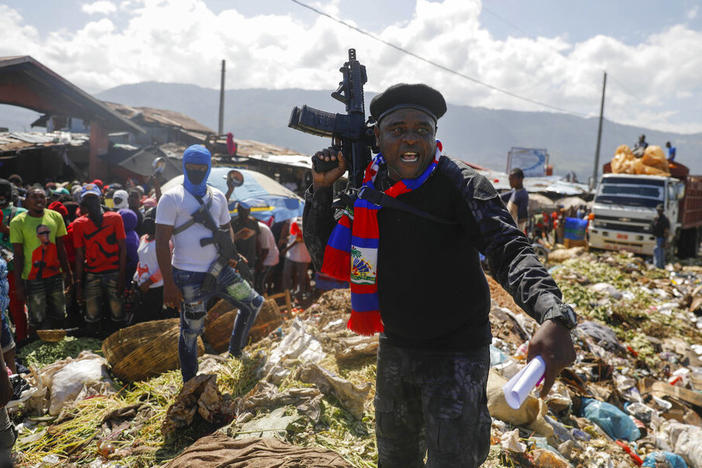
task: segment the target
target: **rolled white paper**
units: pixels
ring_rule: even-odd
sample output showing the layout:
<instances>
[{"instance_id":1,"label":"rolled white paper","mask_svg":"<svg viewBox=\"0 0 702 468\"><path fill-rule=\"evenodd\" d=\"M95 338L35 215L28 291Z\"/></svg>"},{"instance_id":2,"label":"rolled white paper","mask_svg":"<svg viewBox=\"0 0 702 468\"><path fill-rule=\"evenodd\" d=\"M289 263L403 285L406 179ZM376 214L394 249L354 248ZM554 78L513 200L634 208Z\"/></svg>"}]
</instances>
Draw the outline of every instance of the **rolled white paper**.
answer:
<instances>
[{"instance_id":1,"label":"rolled white paper","mask_svg":"<svg viewBox=\"0 0 702 468\"><path fill-rule=\"evenodd\" d=\"M541 356L536 356L523 368L506 383L503 387L505 398L509 406L514 409L519 409L530 392L539 382L544 374L546 366Z\"/></svg>"}]
</instances>

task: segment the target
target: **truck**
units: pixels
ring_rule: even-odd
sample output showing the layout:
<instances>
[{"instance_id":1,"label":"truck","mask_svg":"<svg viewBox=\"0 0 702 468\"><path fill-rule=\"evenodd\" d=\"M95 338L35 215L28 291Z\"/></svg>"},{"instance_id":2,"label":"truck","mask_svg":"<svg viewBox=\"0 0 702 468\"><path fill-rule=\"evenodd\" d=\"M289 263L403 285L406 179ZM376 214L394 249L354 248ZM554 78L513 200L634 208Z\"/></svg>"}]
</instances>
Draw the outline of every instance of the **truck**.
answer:
<instances>
[{"instance_id":1,"label":"truck","mask_svg":"<svg viewBox=\"0 0 702 468\"><path fill-rule=\"evenodd\" d=\"M664 213L670 222L670 234L668 244L679 258L687 258L697 256L702 236L702 175L690 175L687 167L677 162L669 164L670 176L660 176L611 173L611 163L605 164L602 177L597 186L592 212L594 217L589 227L589 244L592 248L610 250L625 250L644 255L652 255L657 241L651 231L651 223L656 214L656 207L661 203L664 207Z\"/></svg>"}]
</instances>

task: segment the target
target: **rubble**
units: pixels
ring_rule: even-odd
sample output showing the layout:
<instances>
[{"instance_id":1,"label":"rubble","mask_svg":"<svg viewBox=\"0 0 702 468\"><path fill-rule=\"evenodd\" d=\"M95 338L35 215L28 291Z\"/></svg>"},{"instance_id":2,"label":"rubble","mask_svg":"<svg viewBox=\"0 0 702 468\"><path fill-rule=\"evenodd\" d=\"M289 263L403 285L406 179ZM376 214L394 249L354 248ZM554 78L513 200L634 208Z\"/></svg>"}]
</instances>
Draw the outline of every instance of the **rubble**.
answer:
<instances>
[{"instance_id":1,"label":"rubble","mask_svg":"<svg viewBox=\"0 0 702 468\"><path fill-rule=\"evenodd\" d=\"M538 326L493 279L488 278L493 302L490 314L493 338L487 403L493 418L490 453L484 467L583 467L684 466L702 468L702 349L700 305L702 294L702 267L692 264L671 264L666 270L655 269L638 257L624 253L597 254L579 248L563 250L549 266L568 303L573 304L580 317L573 335L578 360L561 374L546 399L539 399L537 387L518 411L507 407L500 387L526 363L526 344ZM233 449L251 444L264 452L278 442L292 452L331 457L338 466L373 467L377 464L374 427L375 366L378 337L358 337L345 328L351 303L348 290L328 291L313 305L295 317L283 315L273 331L247 347L241 360L215 355L201 356L200 374L183 388L178 369L150 379L128 384L117 393L108 392L66 405L58 418L43 419L47 407L20 404L12 411L20 424L16 455L19 466L38 466L49 463L100 466L159 466L171 461L171 466L182 466L215 440ZM224 454L228 461L242 460L240 451ZM35 390L36 378L27 377Z\"/></svg>"}]
</instances>

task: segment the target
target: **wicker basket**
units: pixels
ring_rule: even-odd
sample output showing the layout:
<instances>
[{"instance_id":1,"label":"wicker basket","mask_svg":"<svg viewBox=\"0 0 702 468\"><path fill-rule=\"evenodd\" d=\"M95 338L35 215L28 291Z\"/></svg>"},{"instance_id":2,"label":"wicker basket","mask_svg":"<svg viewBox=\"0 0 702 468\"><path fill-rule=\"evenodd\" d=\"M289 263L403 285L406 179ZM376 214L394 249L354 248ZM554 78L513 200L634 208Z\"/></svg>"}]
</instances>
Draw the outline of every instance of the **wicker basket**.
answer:
<instances>
[{"instance_id":1,"label":"wicker basket","mask_svg":"<svg viewBox=\"0 0 702 468\"><path fill-rule=\"evenodd\" d=\"M120 329L115 332L103 341L102 350L105 357L111 365L124 358L137 348L147 343L155 337L171 328L179 326L179 319L175 318L173 319L159 320L140 323L132 326Z\"/></svg>"},{"instance_id":2,"label":"wicker basket","mask_svg":"<svg viewBox=\"0 0 702 468\"><path fill-rule=\"evenodd\" d=\"M58 342L64 339L66 335L66 331L63 329L47 329L43 330L37 330L37 334L40 339L45 342Z\"/></svg>"},{"instance_id":3,"label":"wicker basket","mask_svg":"<svg viewBox=\"0 0 702 468\"><path fill-rule=\"evenodd\" d=\"M142 323L119 330L105 340L102 347L104 355L110 364L115 375L124 380L133 381L144 380L162 373L179 367L178 352L178 341L180 332L179 319L170 319ZM202 340L198 336L198 355L204 354L204 346Z\"/></svg>"},{"instance_id":4,"label":"wicker basket","mask_svg":"<svg viewBox=\"0 0 702 468\"><path fill-rule=\"evenodd\" d=\"M217 353L221 353L227 350L234 323L238 310L233 307L224 301L220 301L216 305L212 307L208 313L209 320L206 319L205 324L204 338L207 342ZM248 339L255 342L259 340L276 328L282 323L280 308L274 300L266 300L263 305L251 330ZM228 306L228 311L224 312L226 306Z\"/></svg>"}]
</instances>

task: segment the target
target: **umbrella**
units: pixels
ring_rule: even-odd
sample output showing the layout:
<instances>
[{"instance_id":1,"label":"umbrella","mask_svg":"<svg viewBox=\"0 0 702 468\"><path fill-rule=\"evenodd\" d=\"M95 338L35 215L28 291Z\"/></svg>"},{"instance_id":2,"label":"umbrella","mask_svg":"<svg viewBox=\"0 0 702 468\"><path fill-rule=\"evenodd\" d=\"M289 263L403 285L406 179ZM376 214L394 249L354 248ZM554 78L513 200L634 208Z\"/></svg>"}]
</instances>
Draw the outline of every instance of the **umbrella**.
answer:
<instances>
[{"instance_id":1,"label":"umbrella","mask_svg":"<svg viewBox=\"0 0 702 468\"><path fill-rule=\"evenodd\" d=\"M232 217L236 217L236 203L241 200L250 206L252 216L266 223L279 222L302 215L304 202L298 195L264 174L250 170L231 167L212 167L207 183L225 193L227 192L226 178L229 171L235 169L243 175L243 185L236 187L229 201L229 210ZM168 181L162 188L164 192L173 187L183 183L183 174Z\"/></svg>"},{"instance_id":2,"label":"umbrella","mask_svg":"<svg viewBox=\"0 0 702 468\"><path fill-rule=\"evenodd\" d=\"M543 211L551 211L555 209L556 205L553 201L544 195L536 193L529 193L528 206L528 211L531 213L539 213Z\"/></svg>"},{"instance_id":3,"label":"umbrella","mask_svg":"<svg viewBox=\"0 0 702 468\"><path fill-rule=\"evenodd\" d=\"M576 208L580 206L587 206L588 202L583 199L579 197L573 197L567 197L559 199L555 202L559 205L561 205L567 210L568 210L574 207Z\"/></svg>"}]
</instances>

